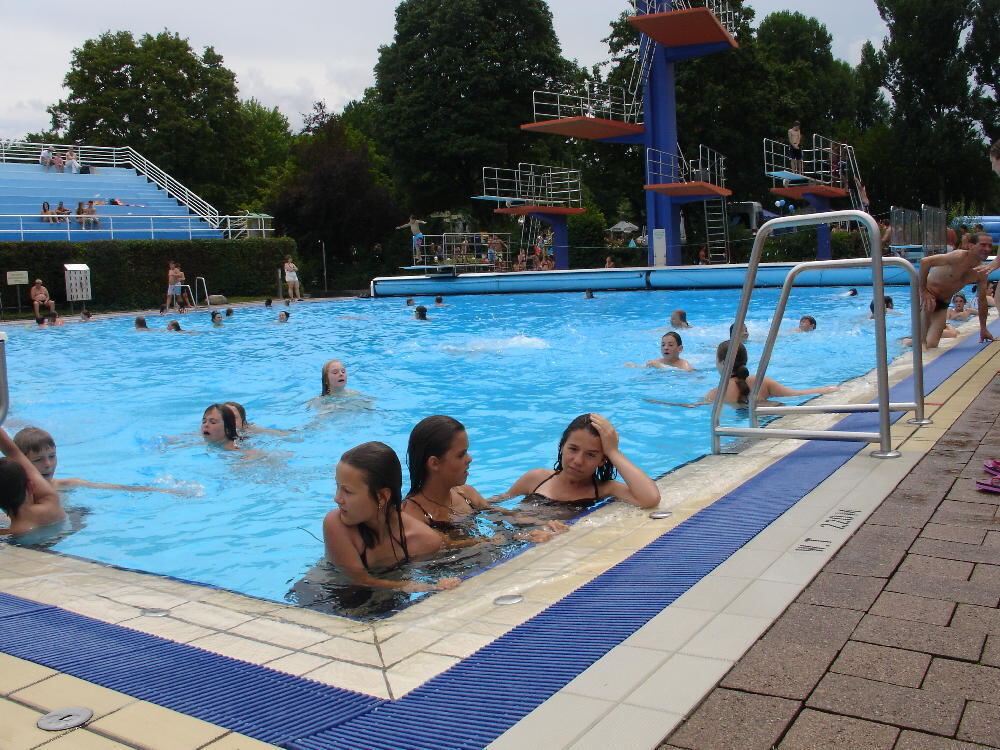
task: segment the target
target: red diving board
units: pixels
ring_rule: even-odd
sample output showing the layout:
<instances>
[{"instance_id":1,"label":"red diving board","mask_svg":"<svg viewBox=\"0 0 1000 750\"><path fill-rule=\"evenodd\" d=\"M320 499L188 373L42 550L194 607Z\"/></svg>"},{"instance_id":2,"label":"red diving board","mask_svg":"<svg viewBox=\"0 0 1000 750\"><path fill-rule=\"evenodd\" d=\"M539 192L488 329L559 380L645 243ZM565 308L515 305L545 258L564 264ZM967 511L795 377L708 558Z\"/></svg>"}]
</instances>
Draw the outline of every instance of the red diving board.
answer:
<instances>
[{"instance_id":1,"label":"red diving board","mask_svg":"<svg viewBox=\"0 0 1000 750\"><path fill-rule=\"evenodd\" d=\"M688 197L703 196L707 199L731 196L733 191L711 183L701 181L690 181L692 182L649 184L644 185L644 189L673 197Z\"/></svg>"},{"instance_id":2,"label":"red diving board","mask_svg":"<svg viewBox=\"0 0 1000 750\"><path fill-rule=\"evenodd\" d=\"M660 13L633 16L628 19L630 23L651 38L667 47L682 47L701 44L708 44L724 42L734 49L738 47L738 43L712 12L704 7L697 7Z\"/></svg>"},{"instance_id":3,"label":"red diving board","mask_svg":"<svg viewBox=\"0 0 1000 750\"><path fill-rule=\"evenodd\" d=\"M557 215L571 215L582 214L586 212L586 208L558 206L522 205L495 209L493 213L516 215L544 214Z\"/></svg>"},{"instance_id":4,"label":"red diving board","mask_svg":"<svg viewBox=\"0 0 1000 750\"><path fill-rule=\"evenodd\" d=\"M579 116L565 118L553 119L530 123L522 124L521 129L527 131L554 134L590 140L598 140L620 136L637 135L643 133L645 128L641 125L615 120Z\"/></svg>"},{"instance_id":5,"label":"red diving board","mask_svg":"<svg viewBox=\"0 0 1000 750\"><path fill-rule=\"evenodd\" d=\"M848 196L848 192L846 189L822 184L816 184L812 185L808 185L771 188L771 192L776 195L786 198L797 200L802 200L808 195L814 195L826 198L843 198Z\"/></svg>"}]
</instances>

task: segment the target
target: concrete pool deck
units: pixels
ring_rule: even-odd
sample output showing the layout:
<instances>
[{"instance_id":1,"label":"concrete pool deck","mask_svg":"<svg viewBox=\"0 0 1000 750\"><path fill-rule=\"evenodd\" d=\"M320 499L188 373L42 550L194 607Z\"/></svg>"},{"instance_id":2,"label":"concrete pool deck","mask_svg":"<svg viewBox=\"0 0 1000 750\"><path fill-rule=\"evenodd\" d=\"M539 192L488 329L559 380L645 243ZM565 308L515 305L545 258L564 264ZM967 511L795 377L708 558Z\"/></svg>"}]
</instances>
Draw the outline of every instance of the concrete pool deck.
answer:
<instances>
[{"instance_id":1,"label":"concrete pool deck","mask_svg":"<svg viewBox=\"0 0 1000 750\"><path fill-rule=\"evenodd\" d=\"M656 522L636 510L609 507L578 524L570 533L464 583L458 590L434 595L388 620L367 624L39 551L3 546L0 550L0 591L273 669L395 702L557 603L689 519L742 481L733 465L750 462L748 450L741 456L712 457L660 479L661 490L674 501L672 518ZM935 425L917 430L901 422L893 428L905 456L890 462L872 459L864 452L855 456L720 566L568 682L494 741L495 748L528 742L548 747L654 747L686 716L835 553L834 542L843 542L920 460L997 371L994 345L974 354L927 398ZM0 746L114 747L109 738L136 747L258 747L264 745L214 724L173 712L129 695L95 686L71 676L10 655L0 657L0 716ZM34 730L32 715L71 704L90 705L98 716L88 730L72 730L73 738ZM825 523L852 501L838 539L821 549L797 549L819 524ZM519 592L525 600L508 608L493 605L494 597ZM716 480L677 492L685 476L708 476Z\"/></svg>"}]
</instances>

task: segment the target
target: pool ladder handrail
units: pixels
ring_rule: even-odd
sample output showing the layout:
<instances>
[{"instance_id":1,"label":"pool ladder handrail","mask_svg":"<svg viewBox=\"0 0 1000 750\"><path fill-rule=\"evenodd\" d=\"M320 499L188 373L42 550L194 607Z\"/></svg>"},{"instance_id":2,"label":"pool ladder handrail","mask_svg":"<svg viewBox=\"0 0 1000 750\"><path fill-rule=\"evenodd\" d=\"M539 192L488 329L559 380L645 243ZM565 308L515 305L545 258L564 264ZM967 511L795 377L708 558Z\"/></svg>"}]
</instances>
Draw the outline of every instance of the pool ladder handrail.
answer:
<instances>
[{"instance_id":1,"label":"pool ladder handrail","mask_svg":"<svg viewBox=\"0 0 1000 750\"><path fill-rule=\"evenodd\" d=\"M879 443L881 447L870 455L880 458L899 457L900 452L892 449L890 431L890 411L914 411L911 424L924 425L932 422L924 416L921 320L918 278L914 266L903 258L882 258L881 234L875 220L867 213L856 210L839 211L782 217L768 221L758 230L747 267L746 275L727 354L713 406L711 420L712 453L721 453L721 436L764 438L810 439ZM835 404L788 406L759 406L757 401L792 286L799 273L812 270L871 266L875 322L877 400L875 404ZM764 241L777 228L832 224L849 220L858 221L870 237L872 250L870 258L802 262L793 267L786 278L774 312L749 399L750 427L722 427L719 423L725 395L753 290ZM909 275L911 290L911 333L913 344L913 376L914 398L911 403L890 403L889 396L883 264L902 267ZM779 429L758 427L758 414L774 415L800 413L860 413L879 412L879 432L854 432L834 430Z\"/></svg>"},{"instance_id":2,"label":"pool ladder handrail","mask_svg":"<svg viewBox=\"0 0 1000 750\"><path fill-rule=\"evenodd\" d=\"M7 333L0 331L0 426L2 426L5 420L9 410L9 393L6 362L6 351Z\"/></svg>"},{"instance_id":3,"label":"pool ladder handrail","mask_svg":"<svg viewBox=\"0 0 1000 750\"><path fill-rule=\"evenodd\" d=\"M206 307L211 307L209 299L209 294L205 278L201 276L197 276L195 279L195 284L192 298L195 307L198 307L198 296L197 298L198 283L200 280L204 293L205 303Z\"/></svg>"}]
</instances>

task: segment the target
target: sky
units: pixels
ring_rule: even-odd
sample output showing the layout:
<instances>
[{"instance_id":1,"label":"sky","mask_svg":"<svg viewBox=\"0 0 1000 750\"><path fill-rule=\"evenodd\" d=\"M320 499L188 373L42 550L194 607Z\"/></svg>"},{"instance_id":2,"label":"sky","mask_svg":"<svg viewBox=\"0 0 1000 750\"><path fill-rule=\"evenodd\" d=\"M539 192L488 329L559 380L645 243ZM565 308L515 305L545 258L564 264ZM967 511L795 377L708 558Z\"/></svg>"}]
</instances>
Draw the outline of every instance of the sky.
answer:
<instances>
[{"instance_id":1,"label":"sky","mask_svg":"<svg viewBox=\"0 0 1000 750\"><path fill-rule=\"evenodd\" d=\"M0 138L14 138L49 128L50 120L44 109L66 95L62 82L70 67L72 50L108 31L131 30L136 37L168 29L188 39L197 54L210 45L224 58L224 65L236 74L241 98L255 98L268 107L278 106L296 131L315 100L325 100L328 110L337 112L371 85L379 46L393 41L395 0L369 0L363 4L344 0L291 0L277 5L259 0L230 1L174 0L168 3L94 3L85 7L63 0L48 0L41 7L18 0L0 0L0 70L6 71L0 94ZM756 25L770 12L790 9L821 20L832 35L834 55L854 65L859 61L862 44L870 39L877 46L887 32L872 0L746 0L757 11ZM564 55L588 67L607 58L607 48L600 40L607 36L610 22L626 5L625 0L548 0Z\"/></svg>"}]
</instances>

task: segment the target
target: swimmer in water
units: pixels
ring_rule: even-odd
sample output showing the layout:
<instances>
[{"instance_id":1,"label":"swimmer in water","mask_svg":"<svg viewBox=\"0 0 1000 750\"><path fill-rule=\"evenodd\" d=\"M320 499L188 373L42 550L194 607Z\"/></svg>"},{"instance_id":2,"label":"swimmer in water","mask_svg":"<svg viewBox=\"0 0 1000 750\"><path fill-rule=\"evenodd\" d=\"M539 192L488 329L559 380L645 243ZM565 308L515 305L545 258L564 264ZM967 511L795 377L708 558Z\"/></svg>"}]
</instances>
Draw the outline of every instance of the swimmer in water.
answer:
<instances>
[{"instance_id":1,"label":"swimmer in water","mask_svg":"<svg viewBox=\"0 0 1000 750\"><path fill-rule=\"evenodd\" d=\"M886 310L886 314L897 315L903 314L894 310L894 304L892 296L884 296L884 302ZM869 319L875 319L875 304L874 300L869 304L870 310Z\"/></svg>"},{"instance_id":2,"label":"swimmer in water","mask_svg":"<svg viewBox=\"0 0 1000 750\"><path fill-rule=\"evenodd\" d=\"M688 361L679 357L683 349L681 336L673 330L662 336L660 346L661 358L647 361L644 367L663 369L679 369L685 371L693 371L692 367ZM625 366L638 367L634 363L628 362Z\"/></svg>"},{"instance_id":3,"label":"swimmer in water","mask_svg":"<svg viewBox=\"0 0 1000 750\"><path fill-rule=\"evenodd\" d=\"M685 311L681 309L678 309L671 312L670 323L671 328L690 328L692 327L687 320Z\"/></svg>"},{"instance_id":4,"label":"swimmer in water","mask_svg":"<svg viewBox=\"0 0 1000 750\"><path fill-rule=\"evenodd\" d=\"M447 531L470 520L475 512L494 508L473 486L466 484L473 459L469 452L469 440L464 425L450 416L434 415L421 420L410 433L407 454L410 478L410 488L404 500L403 511L421 520L434 528ZM552 521L516 537L539 543L546 541L555 533L565 531L569 528L561 522ZM525 517L503 508L494 509L515 516L514 523L532 525L539 524L538 519ZM496 542L506 541L502 536Z\"/></svg>"},{"instance_id":5,"label":"swimmer in water","mask_svg":"<svg viewBox=\"0 0 1000 750\"><path fill-rule=\"evenodd\" d=\"M954 295L952 299L953 308L948 312L948 319L951 321L963 322L970 319L975 316L975 311L967 307L967 299L963 293L959 292Z\"/></svg>"},{"instance_id":6,"label":"swimmer in water","mask_svg":"<svg viewBox=\"0 0 1000 750\"><path fill-rule=\"evenodd\" d=\"M539 498L556 503L588 503L611 496L644 509L659 505L660 493L654 481L620 452L618 434L612 424L603 416L596 414L583 414L574 419L564 431L560 440L555 469L538 468L530 470L517 480L508 491L495 500L501 500L522 495L533 498ZM616 471L625 482L615 481Z\"/></svg>"},{"instance_id":7,"label":"swimmer in water","mask_svg":"<svg viewBox=\"0 0 1000 750\"><path fill-rule=\"evenodd\" d=\"M749 332L745 323L744 323L742 327L742 331L741 340L746 342L750 337ZM736 323L730 325L729 332L731 338Z\"/></svg>"},{"instance_id":8,"label":"swimmer in water","mask_svg":"<svg viewBox=\"0 0 1000 750\"><path fill-rule=\"evenodd\" d=\"M415 308L415 319L423 321L428 321L427 313L427 309L424 305L420 305Z\"/></svg>"},{"instance_id":9,"label":"swimmer in water","mask_svg":"<svg viewBox=\"0 0 1000 750\"><path fill-rule=\"evenodd\" d=\"M287 431L262 427L248 421L245 408L241 403L229 401L222 405L233 412L237 434L244 436L252 434L269 434L286 435L291 434Z\"/></svg>"},{"instance_id":10,"label":"swimmer in water","mask_svg":"<svg viewBox=\"0 0 1000 750\"><path fill-rule=\"evenodd\" d=\"M286 323L289 321L290 315L289 311L281 310L278 315L277 323Z\"/></svg>"},{"instance_id":11,"label":"swimmer in water","mask_svg":"<svg viewBox=\"0 0 1000 750\"><path fill-rule=\"evenodd\" d=\"M142 316L137 316L134 321L135 330L150 331L147 324L146 319Z\"/></svg>"},{"instance_id":12,"label":"swimmer in water","mask_svg":"<svg viewBox=\"0 0 1000 750\"><path fill-rule=\"evenodd\" d=\"M218 311L213 311L211 314L211 322L214 327L222 327L224 326L222 313Z\"/></svg>"},{"instance_id":13,"label":"swimmer in water","mask_svg":"<svg viewBox=\"0 0 1000 750\"><path fill-rule=\"evenodd\" d=\"M756 376L750 375L747 367L748 355L745 347L740 343L733 365L724 399L725 403L735 405L747 405L751 388L755 381ZM767 401L774 397L792 397L796 396L831 393L839 389L839 386L826 386L796 390L787 387L766 376L758 395L758 402ZM717 361L716 366L721 375L723 370L729 347L729 341L722 341L717 348ZM713 403L718 389L712 389L704 398L703 403Z\"/></svg>"},{"instance_id":14,"label":"swimmer in water","mask_svg":"<svg viewBox=\"0 0 1000 750\"><path fill-rule=\"evenodd\" d=\"M217 444L225 450L234 451L239 450L237 443L241 438L237 430L234 410L219 404L212 404L204 412L201 424L201 434L206 442Z\"/></svg>"},{"instance_id":15,"label":"swimmer in water","mask_svg":"<svg viewBox=\"0 0 1000 750\"><path fill-rule=\"evenodd\" d=\"M358 391L346 389L348 377L345 364L339 360L330 360L324 364L321 375L321 396L354 395L358 395Z\"/></svg>"},{"instance_id":16,"label":"swimmer in water","mask_svg":"<svg viewBox=\"0 0 1000 750\"><path fill-rule=\"evenodd\" d=\"M58 492L41 474L35 464L28 459L4 430L0 427L0 450L6 458L0 459L0 508L10 520L10 526L0 529L0 533L18 536L38 528L58 523L66 519L66 514L62 507Z\"/></svg>"},{"instance_id":17,"label":"swimmer in water","mask_svg":"<svg viewBox=\"0 0 1000 750\"><path fill-rule=\"evenodd\" d=\"M815 330L817 326L816 318L807 315L800 318L798 327L789 330L788 333L794 333L811 332Z\"/></svg>"},{"instance_id":18,"label":"swimmer in water","mask_svg":"<svg viewBox=\"0 0 1000 750\"><path fill-rule=\"evenodd\" d=\"M147 492L152 491L185 494L179 490L161 487L124 485L93 482L78 478L68 478L56 479L54 475L58 464L56 445L51 434L41 428L30 426L21 429L13 438L13 442L31 463L35 465L42 477L57 490L68 490L81 487L137 492Z\"/></svg>"},{"instance_id":19,"label":"swimmer in water","mask_svg":"<svg viewBox=\"0 0 1000 750\"><path fill-rule=\"evenodd\" d=\"M446 306L448 304L443 302L443 297L439 295L435 297L435 307L439 307Z\"/></svg>"},{"instance_id":20,"label":"swimmer in water","mask_svg":"<svg viewBox=\"0 0 1000 750\"><path fill-rule=\"evenodd\" d=\"M350 449L341 456L335 471L337 488L334 500L338 507L327 514L322 524L326 558L358 585L382 589L396 589L411 592L451 589L461 584L458 578L443 578L434 583L378 578L371 571L387 570L417 559L430 557L446 547L445 537L412 515L403 513L401 492L402 470L398 457L390 447L380 442L368 442Z\"/></svg>"}]
</instances>

